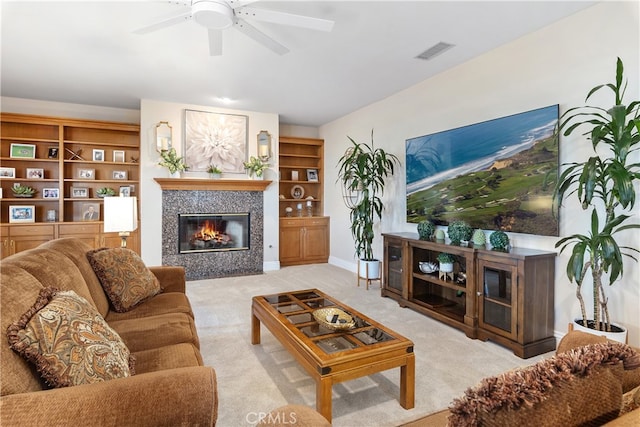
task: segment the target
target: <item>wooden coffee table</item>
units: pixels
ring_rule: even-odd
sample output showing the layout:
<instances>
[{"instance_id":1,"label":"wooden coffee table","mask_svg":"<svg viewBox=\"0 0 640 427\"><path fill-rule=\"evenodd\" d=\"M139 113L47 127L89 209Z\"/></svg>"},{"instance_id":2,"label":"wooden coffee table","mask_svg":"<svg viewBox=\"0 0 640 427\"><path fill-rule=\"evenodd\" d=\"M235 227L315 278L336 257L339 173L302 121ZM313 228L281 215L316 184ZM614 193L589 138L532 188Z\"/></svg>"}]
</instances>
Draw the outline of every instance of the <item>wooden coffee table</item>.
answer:
<instances>
[{"instance_id":1,"label":"wooden coffee table","mask_svg":"<svg viewBox=\"0 0 640 427\"><path fill-rule=\"evenodd\" d=\"M413 351L413 342L316 289L310 289L253 297L252 308L252 344L260 344L260 323L262 322L303 367L316 382L316 408L328 421L332 420L332 384L346 381L397 367L401 368L400 383L400 404L404 409L414 408L415 369L415 357ZM337 332L319 324L312 315L313 311L326 307L334 307L339 308L351 315L355 321L355 325L352 329Z\"/></svg>"}]
</instances>

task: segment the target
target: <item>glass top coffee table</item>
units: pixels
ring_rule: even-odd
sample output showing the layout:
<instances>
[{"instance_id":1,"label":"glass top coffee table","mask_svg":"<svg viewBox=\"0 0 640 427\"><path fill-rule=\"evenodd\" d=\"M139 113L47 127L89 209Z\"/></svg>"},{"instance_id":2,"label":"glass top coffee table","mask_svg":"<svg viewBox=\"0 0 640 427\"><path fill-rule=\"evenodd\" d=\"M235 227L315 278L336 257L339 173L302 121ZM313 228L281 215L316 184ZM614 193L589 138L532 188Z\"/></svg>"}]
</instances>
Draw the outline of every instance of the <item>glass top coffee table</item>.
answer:
<instances>
[{"instance_id":1,"label":"glass top coffee table","mask_svg":"<svg viewBox=\"0 0 640 427\"><path fill-rule=\"evenodd\" d=\"M305 369L316 382L316 410L331 422L332 416L332 388L333 384L357 378L393 368L400 367L400 404L404 409L414 408L415 369L415 357L413 351L413 342L316 289L310 289L253 297L252 305L252 344L260 344L260 323L264 324L267 328ZM347 313L353 319L353 327L345 330L335 330L318 322L312 312L324 308L335 308Z\"/></svg>"}]
</instances>

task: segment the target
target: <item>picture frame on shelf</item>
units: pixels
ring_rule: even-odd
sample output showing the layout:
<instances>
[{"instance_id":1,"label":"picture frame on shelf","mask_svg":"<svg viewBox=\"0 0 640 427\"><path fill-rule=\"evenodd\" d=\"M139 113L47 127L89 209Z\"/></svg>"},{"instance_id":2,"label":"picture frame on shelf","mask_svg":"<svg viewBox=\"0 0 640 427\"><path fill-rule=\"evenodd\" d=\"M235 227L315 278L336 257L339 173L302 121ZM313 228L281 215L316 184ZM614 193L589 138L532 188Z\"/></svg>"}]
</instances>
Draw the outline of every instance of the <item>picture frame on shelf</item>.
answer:
<instances>
[{"instance_id":1,"label":"picture frame on shelf","mask_svg":"<svg viewBox=\"0 0 640 427\"><path fill-rule=\"evenodd\" d=\"M48 158L51 159L56 159L58 158L58 154L59 148L57 147L49 147L48 150Z\"/></svg>"},{"instance_id":2,"label":"picture frame on shelf","mask_svg":"<svg viewBox=\"0 0 640 427\"><path fill-rule=\"evenodd\" d=\"M295 171L291 171L291 180L294 181L298 181L299 177L298 172L297 170L293 170Z\"/></svg>"},{"instance_id":3,"label":"picture frame on shelf","mask_svg":"<svg viewBox=\"0 0 640 427\"><path fill-rule=\"evenodd\" d=\"M45 199L59 199L59 189L57 188L43 188L42 193L42 197Z\"/></svg>"},{"instance_id":4,"label":"picture frame on shelf","mask_svg":"<svg viewBox=\"0 0 640 427\"><path fill-rule=\"evenodd\" d=\"M131 187L129 186L120 186L119 189L119 196L122 197L130 197L131 195Z\"/></svg>"},{"instance_id":5,"label":"picture frame on shelf","mask_svg":"<svg viewBox=\"0 0 640 427\"><path fill-rule=\"evenodd\" d=\"M1 187L0 189L0 199L4 198L3 197L3 192L1 191L3 191Z\"/></svg>"},{"instance_id":6,"label":"picture frame on shelf","mask_svg":"<svg viewBox=\"0 0 640 427\"><path fill-rule=\"evenodd\" d=\"M31 223L35 222L35 205L13 205L9 207L9 223Z\"/></svg>"},{"instance_id":7,"label":"picture frame on shelf","mask_svg":"<svg viewBox=\"0 0 640 427\"><path fill-rule=\"evenodd\" d=\"M304 197L305 191L303 187L299 185L294 185L291 189L291 194L292 198L297 199L301 199Z\"/></svg>"},{"instance_id":8,"label":"picture frame on shelf","mask_svg":"<svg viewBox=\"0 0 640 427\"><path fill-rule=\"evenodd\" d=\"M317 182L319 181L318 176L318 170L316 169L307 169L306 171L307 177L307 181L312 182Z\"/></svg>"},{"instance_id":9,"label":"picture frame on shelf","mask_svg":"<svg viewBox=\"0 0 640 427\"><path fill-rule=\"evenodd\" d=\"M125 161L125 151L121 150L114 150L113 153L113 162L124 163Z\"/></svg>"},{"instance_id":10,"label":"picture frame on shelf","mask_svg":"<svg viewBox=\"0 0 640 427\"><path fill-rule=\"evenodd\" d=\"M26 177L29 179L44 179L44 169L40 168L26 168Z\"/></svg>"},{"instance_id":11,"label":"picture frame on shelf","mask_svg":"<svg viewBox=\"0 0 640 427\"><path fill-rule=\"evenodd\" d=\"M10 147L10 157L12 158L35 159L36 149L36 145L30 144L26 144L12 143Z\"/></svg>"},{"instance_id":12,"label":"picture frame on shelf","mask_svg":"<svg viewBox=\"0 0 640 427\"><path fill-rule=\"evenodd\" d=\"M15 170L15 168L5 167L0 167L0 178L7 178L11 179L16 177Z\"/></svg>"},{"instance_id":13,"label":"picture frame on shelf","mask_svg":"<svg viewBox=\"0 0 640 427\"><path fill-rule=\"evenodd\" d=\"M84 222L99 221L100 219L100 203L90 202L88 203L82 203L80 212L80 218L75 218L76 221L86 221Z\"/></svg>"},{"instance_id":14,"label":"picture frame on shelf","mask_svg":"<svg viewBox=\"0 0 640 427\"><path fill-rule=\"evenodd\" d=\"M93 149L92 152L92 158L94 162L104 162L104 159L105 153L103 149Z\"/></svg>"},{"instance_id":15,"label":"picture frame on shelf","mask_svg":"<svg viewBox=\"0 0 640 427\"><path fill-rule=\"evenodd\" d=\"M128 179L128 175L127 171L113 171L112 176L113 179L116 180L126 180Z\"/></svg>"},{"instance_id":16,"label":"picture frame on shelf","mask_svg":"<svg viewBox=\"0 0 640 427\"><path fill-rule=\"evenodd\" d=\"M89 188L87 187L76 187L72 186L70 190L71 199L72 198L88 198L89 196Z\"/></svg>"},{"instance_id":17,"label":"picture frame on shelf","mask_svg":"<svg viewBox=\"0 0 640 427\"><path fill-rule=\"evenodd\" d=\"M95 169L78 169L78 178L81 179L91 180L95 180Z\"/></svg>"}]
</instances>

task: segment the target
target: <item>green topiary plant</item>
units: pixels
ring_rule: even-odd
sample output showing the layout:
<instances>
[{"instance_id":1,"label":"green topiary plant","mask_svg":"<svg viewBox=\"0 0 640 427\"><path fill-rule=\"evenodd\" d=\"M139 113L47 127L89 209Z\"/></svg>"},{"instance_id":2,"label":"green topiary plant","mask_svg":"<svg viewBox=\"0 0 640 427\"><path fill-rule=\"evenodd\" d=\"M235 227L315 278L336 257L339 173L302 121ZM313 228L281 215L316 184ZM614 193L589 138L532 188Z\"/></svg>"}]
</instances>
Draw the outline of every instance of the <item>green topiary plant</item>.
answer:
<instances>
[{"instance_id":1,"label":"green topiary plant","mask_svg":"<svg viewBox=\"0 0 640 427\"><path fill-rule=\"evenodd\" d=\"M502 231L495 231L490 235L489 240L494 250L505 251L509 244L509 239L506 233Z\"/></svg>"},{"instance_id":2,"label":"green topiary plant","mask_svg":"<svg viewBox=\"0 0 640 427\"><path fill-rule=\"evenodd\" d=\"M455 261L455 256L449 253L442 252L438 254L437 258L440 263L445 264L453 264Z\"/></svg>"},{"instance_id":3,"label":"green topiary plant","mask_svg":"<svg viewBox=\"0 0 640 427\"><path fill-rule=\"evenodd\" d=\"M435 230L435 227L433 223L429 221L423 221L418 224L417 229L419 236L420 240L431 240Z\"/></svg>"},{"instance_id":4,"label":"green topiary plant","mask_svg":"<svg viewBox=\"0 0 640 427\"><path fill-rule=\"evenodd\" d=\"M475 247L484 247L486 243L486 236L483 230L479 229L476 229L473 234L471 239Z\"/></svg>"},{"instance_id":5,"label":"green topiary plant","mask_svg":"<svg viewBox=\"0 0 640 427\"><path fill-rule=\"evenodd\" d=\"M452 245L460 245L461 241L468 241L471 239L473 230L466 221L458 220L449 224L447 231L449 237Z\"/></svg>"}]
</instances>

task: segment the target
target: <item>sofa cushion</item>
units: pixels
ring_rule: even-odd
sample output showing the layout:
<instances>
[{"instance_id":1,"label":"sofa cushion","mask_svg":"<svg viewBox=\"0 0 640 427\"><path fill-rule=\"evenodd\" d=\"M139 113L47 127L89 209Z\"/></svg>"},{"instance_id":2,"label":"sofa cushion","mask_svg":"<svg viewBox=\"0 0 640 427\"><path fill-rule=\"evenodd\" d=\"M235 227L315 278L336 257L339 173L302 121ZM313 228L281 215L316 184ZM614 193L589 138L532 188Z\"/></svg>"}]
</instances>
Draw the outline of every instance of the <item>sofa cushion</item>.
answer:
<instances>
[{"instance_id":1,"label":"sofa cushion","mask_svg":"<svg viewBox=\"0 0 640 427\"><path fill-rule=\"evenodd\" d=\"M109 310L109 302L103 288L87 258L86 253L94 248L79 239L75 238L58 238L45 243L39 246L39 248L59 253L67 257L70 261L74 263L83 277L86 285L90 293L92 300L100 314L105 318ZM66 289L59 286L54 286L60 289Z\"/></svg>"},{"instance_id":2,"label":"sofa cushion","mask_svg":"<svg viewBox=\"0 0 640 427\"><path fill-rule=\"evenodd\" d=\"M3 260L0 270L0 283L1 287L0 296L2 303L0 310L1 323L0 330L4 332L15 320L20 318L33 304L43 287L37 279L26 271L10 262L11 257ZM11 349L6 341L0 347L0 360L2 365L0 375L0 395L4 396L12 394L17 394L43 390L46 386L32 364Z\"/></svg>"},{"instance_id":3,"label":"sofa cushion","mask_svg":"<svg viewBox=\"0 0 640 427\"><path fill-rule=\"evenodd\" d=\"M184 343L136 352L134 354L136 358L136 375L163 370L194 366L202 366L203 362L200 353L196 347L191 344Z\"/></svg>"},{"instance_id":4,"label":"sofa cushion","mask_svg":"<svg viewBox=\"0 0 640 427\"><path fill-rule=\"evenodd\" d=\"M631 347L621 344L607 342L574 349L524 368L512 370L495 377L486 378L475 388L466 390L464 398L454 400L450 409L452 414L449 418L449 425L468 426L485 425L489 419L492 425L520 425L535 417L537 425L579 425L593 423L601 424L616 417L620 411L622 400L622 384L623 368L632 368L636 362L637 354ZM598 402L597 406L583 396L598 395Z\"/></svg>"},{"instance_id":5,"label":"sofa cushion","mask_svg":"<svg viewBox=\"0 0 640 427\"><path fill-rule=\"evenodd\" d=\"M108 321L109 325L119 334L131 352L136 352L175 344L186 343L199 347L199 342L194 321L190 316L184 313L168 313L159 315L135 319Z\"/></svg>"},{"instance_id":6,"label":"sofa cushion","mask_svg":"<svg viewBox=\"0 0 640 427\"><path fill-rule=\"evenodd\" d=\"M124 312L128 311L145 300L161 292L161 288L158 280L155 275L151 273L142 260L135 252L125 248L101 248L87 252L87 257L102 285L112 305L117 312Z\"/></svg>"},{"instance_id":7,"label":"sofa cushion","mask_svg":"<svg viewBox=\"0 0 640 427\"><path fill-rule=\"evenodd\" d=\"M182 313L193 317L192 309L188 298L184 293L173 292L169 293L162 293L155 296L150 299L126 312L122 313L111 310L105 318L110 325L114 321L134 319L139 319L152 316L171 313Z\"/></svg>"},{"instance_id":8,"label":"sofa cushion","mask_svg":"<svg viewBox=\"0 0 640 427\"><path fill-rule=\"evenodd\" d=\"M73 291L59 291L54 288L48 287L42 289L36 302L18 321L11 324L7 331L10 346L34 364L47 383L55 387L61 387L98 382L132 375L129 351L115 331L109 327L93 306Z\"/></svg>"}]
</instances>

